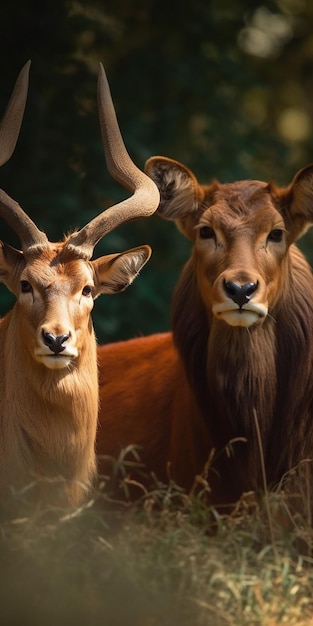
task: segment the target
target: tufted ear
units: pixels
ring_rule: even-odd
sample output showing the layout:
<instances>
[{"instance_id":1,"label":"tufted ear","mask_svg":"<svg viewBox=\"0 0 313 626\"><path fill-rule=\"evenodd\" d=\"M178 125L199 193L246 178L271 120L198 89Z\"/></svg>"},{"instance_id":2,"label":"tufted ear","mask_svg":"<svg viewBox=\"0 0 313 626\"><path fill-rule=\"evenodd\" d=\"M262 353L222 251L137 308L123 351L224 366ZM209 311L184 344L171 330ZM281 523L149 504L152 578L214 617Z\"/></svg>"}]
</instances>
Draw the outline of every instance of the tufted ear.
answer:
<instances>
[{"instance_id":1,"label":"tufted ear","mask_svg":"<svg viewBox=\"0 0 313 626\"><path fill-rule=\"evenodd\" d=\"M152 179L156 184L160 193L160 202L157 212L160 216L166 219L175 221L180 229L188 236L190 236L190 229L193 228L198 211L199 204L203 198L204 194L202 189L193 173L184 165L174 160L164 157L152 157L145 163L145 171Z\"/></svg>"},{"instance_id":2,"label":"tufted ear","mask_svg":"<svg viewBox=\"0 0 313 626\"><path fill-rule=\"evenodd\" d=\"M287 228L293 240L299 238L313 223L313 164L311 164L298 171L289 187L281 192L281 210L286 223Z\"/></svg>"},{"instance_id":3,"label":"tufted ear","mask_svg":"<svg viewBox=\"0 0 313 626\"><path fill-rule=\"evenodd\" d=\"M0 241L0 282L6 285L6 287L16 295L19 290L19 277L23 268L24 268L25 264L24 256L22 252Z\"/></svg>"},{"instance_id":4,"label":"tufted ear","mask_svg":"<svg viewBox=\"0 0 313 626\"><path fill-rule=\"evenodd\" d=\"M110 294L118 293L125 290L133 281L138 275L141 269L151 256L151 247L144 245L126 251L121 253L106 255L90 262L93 267L95 278L94 298L103 293Z\"/></svg>"}]
</instances>

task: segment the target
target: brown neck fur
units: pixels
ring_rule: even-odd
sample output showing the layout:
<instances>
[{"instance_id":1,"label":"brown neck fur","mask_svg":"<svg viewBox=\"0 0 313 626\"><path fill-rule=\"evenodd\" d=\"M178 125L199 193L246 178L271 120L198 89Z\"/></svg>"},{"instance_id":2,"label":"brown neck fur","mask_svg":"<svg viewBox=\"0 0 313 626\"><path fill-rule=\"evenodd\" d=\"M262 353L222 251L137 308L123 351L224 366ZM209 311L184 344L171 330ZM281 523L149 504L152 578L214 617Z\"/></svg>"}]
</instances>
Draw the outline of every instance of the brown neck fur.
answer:
<instances>
[{"instance_id":1,"label":"brown neck fur","mask_svg":"<svg viewBox=\"0 0 313 626\"><path fill-rule=\"evenodd\" d=\"M247 443L235 443L233 447L237 469L241 475L243 488L254 488L261 486L260 451L257 439L254 414L257 416L262 439L268 482L275 483L304 456L311 454L313 439L311 431L311 411L313 396L312 364L313 356L313 280L309 266L299 251L293 246L281 269L283 273L282 290L280 297L263 324L251 328L231 327L207 313L201 300L196 282L193 257L186 265L175 292L173 306L173 321L174 339L184 364L186 373L203 415L217 444L221 448L237 437L247 438Z\"/></svg>"},{"instance_id":2,"label":"brown neck fur","mask_svg":"<svg viewBox=\"0 0 313 626\"><path fill-rule=\"evenodd\" d=\"M20 335L16 305L0 323L0 366L1 370L0 391L0 437L1 443L0 486L1 491L7 485L13 484L20 486L30 481L33 474L43 477L61 476L70 482L64 486L65 498L59 486L61 496L58 501L65 504L77 505L82 500L82 483L88 489L95 473L95 463L94 444L98 407L98 394L96 345L93 328L90 321L89 335L75 365L69 370L50 370L35 361L27 349L25 339ZM47 485L43 488L48 491Z\"/></svg>"}]
</instances>

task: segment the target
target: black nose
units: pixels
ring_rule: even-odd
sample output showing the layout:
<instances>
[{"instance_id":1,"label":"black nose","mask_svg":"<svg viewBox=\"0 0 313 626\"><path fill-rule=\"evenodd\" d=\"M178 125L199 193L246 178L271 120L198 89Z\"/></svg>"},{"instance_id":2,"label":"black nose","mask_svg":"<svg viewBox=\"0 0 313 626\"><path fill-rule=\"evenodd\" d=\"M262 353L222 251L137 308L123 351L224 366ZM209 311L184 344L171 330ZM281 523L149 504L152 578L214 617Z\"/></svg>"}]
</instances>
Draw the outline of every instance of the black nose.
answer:
<instances>
[{"instance_id":1,"label":"black nose","mask_svg":"<svg viewBox=\"0 0 313 626\"><path fill-rule=\"evenodd\" d=\"M249 301L258 287L258 283L250 282L246 283L242 285L236 283L232 281L224 281L224 290L228 297L232 299L240 308Z\"/></svg>"},{"instance_id":2,"label":"black nose","mask_svg":"<svg viewBox=\"0 0 313 626\"><path fill-rule=\"evenodd\" d=\"M64 343L69 339L69 335L65 334L58 336L53 335L52 333L46 332L43 331L42 336L43 334L43 340L46 346L50 347L49 348L53 353L57 354L61 352L65 349Z\"/></svg>"}]
</instances>

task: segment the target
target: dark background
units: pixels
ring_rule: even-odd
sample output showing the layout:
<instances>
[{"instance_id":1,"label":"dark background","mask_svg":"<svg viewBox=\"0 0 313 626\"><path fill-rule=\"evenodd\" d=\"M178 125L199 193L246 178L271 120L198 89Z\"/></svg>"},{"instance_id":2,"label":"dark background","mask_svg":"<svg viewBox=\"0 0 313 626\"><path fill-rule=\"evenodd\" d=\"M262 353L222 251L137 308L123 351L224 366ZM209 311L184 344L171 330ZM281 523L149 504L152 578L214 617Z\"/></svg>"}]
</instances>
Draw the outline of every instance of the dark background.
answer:
<instances>
[{"instance_id":1,"label":"dark background","mask_svg":"<svg viewBox=\"0 0 313 626\"><path fill-rule=\"evenodd\" d=\"M272 180L281 185L288 184L298 169L313 161L313 3L309 0L250 1L236 0L172 0L166 3L159 0L95 0L69 2L58 0L2 0L0 8L0 50L1 54L0 115L3 114L17 74L27 60L32 60L28 102L20 139L14 155L0 172L0 186L19 202L51 240L59 240L65 232L83 225L104 208L126 197L128 193L107 175L100 137L96 104L96 84L99 61L103 63L107 73L124 140L135 163L142 169L148 156L160 154L182 161L192 169L202 183L218 178L222 183L244 178ZM129 290L119 295L102 297L95 303L94 320L99 342L165 330L169 327L171 293L183 263L188 257L190 246L173 225L154 216L125 226L107 236L96 248L96 255L118 251L147 242L153 247L152 259ZM2 314L15 300L1 285L0 298ZM1 219L0 238L14 245L20 245ZM313 260L312 235L308 234L300 245Z\"/></svg>"}]
</instances>

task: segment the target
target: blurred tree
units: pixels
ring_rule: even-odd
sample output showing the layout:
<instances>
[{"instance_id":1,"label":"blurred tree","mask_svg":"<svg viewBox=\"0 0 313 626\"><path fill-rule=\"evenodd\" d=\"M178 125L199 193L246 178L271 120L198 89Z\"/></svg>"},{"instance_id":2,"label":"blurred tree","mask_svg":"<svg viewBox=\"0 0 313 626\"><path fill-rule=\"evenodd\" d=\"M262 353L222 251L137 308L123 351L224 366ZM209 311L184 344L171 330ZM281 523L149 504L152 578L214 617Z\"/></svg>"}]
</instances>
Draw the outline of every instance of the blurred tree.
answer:
<instances>
[{"instance_id":1,"label":"blurred tree","mask_svg":"<svg viewBox=\"0 0 313 626\"><path fill-rule=\"evenodd\" d=\"M81 226L103 209L128 195L106 172L98 125L96 105L96 86L98 63L102 60L107 72L124 139L132 158L141 169L147 157L162 154L184 161L204 183L216 177L224 182L242 178L274 179L278 184L288 184L296 171L313 159L312 141L313 99L313 4L308 0L250 0L249 5L243 0L172 0L170 13L158 0L96 0L80 1L48 0L44 3L2 0L0 8L0 40L2 64L0 91L0 115L4 110L16 75L28 58L32 59L29 98L20 140L14 155L1 171L1 187L18 200L52 241L74 227ZM96 249L96 254L120 250L143 243L151 243L154 252L151 260L130 290L114 297L103 297L96 303L94 317L99 341L107 341L166 329L169 325L171 293L181 267L189 252L189 244L176 230L174 225L153 217L120 228L105 238ZM18 246L15 237L1 220L1 239ZM12 301L4 288L0 290L1 312L5 311ZM312 237L309 233L302 245L309 256Z\"/></svg>"}]
</instances>

